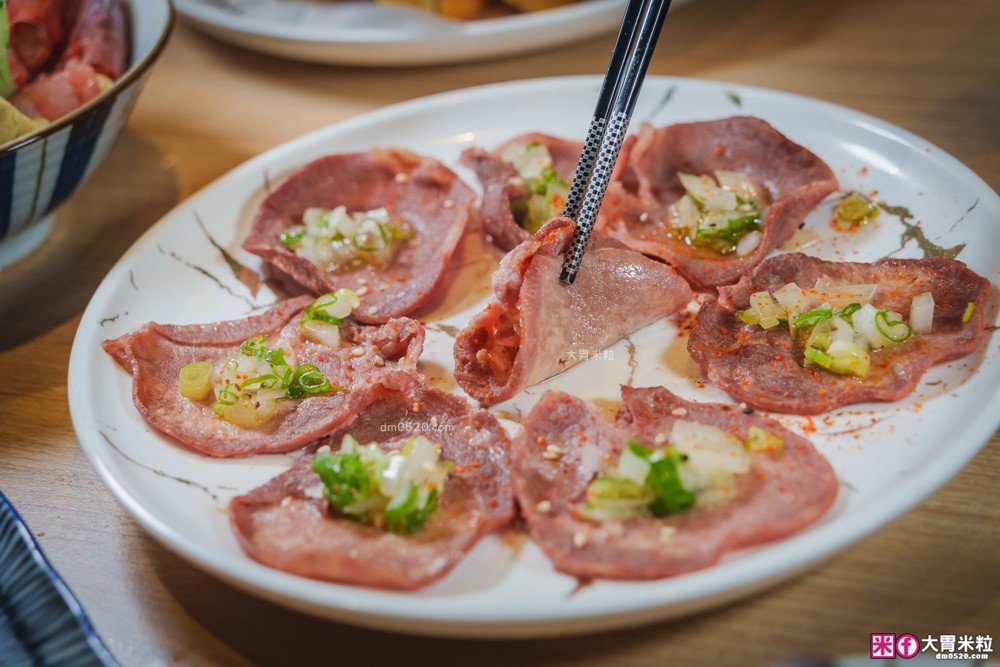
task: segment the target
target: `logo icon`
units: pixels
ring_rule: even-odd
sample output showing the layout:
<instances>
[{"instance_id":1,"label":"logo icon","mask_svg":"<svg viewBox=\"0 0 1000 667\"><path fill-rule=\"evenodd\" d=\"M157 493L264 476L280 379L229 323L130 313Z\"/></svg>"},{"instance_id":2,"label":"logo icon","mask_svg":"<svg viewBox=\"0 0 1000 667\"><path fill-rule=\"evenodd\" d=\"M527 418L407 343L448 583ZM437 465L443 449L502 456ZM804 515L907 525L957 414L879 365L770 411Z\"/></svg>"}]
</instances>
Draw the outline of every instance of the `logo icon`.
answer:
<instances>
[{"instance_id":1,"label":"logo icon","mask_svg":"<svg viewBox=\"0 0 1000 667\"><path fill-rule=\"evenodd\" d=\"M897 656L906 659L914 658L919 652L920 642L917 637L911 634L902 634L897 637L895 643L895 651Z\"/></svg>"},{"instance_id":2,"label":"logo icon","mask_svg":"<svg viewBox=\"0 0 1000 667\"><path fill-rule=\"evenodd\" d=\"M895 635L890 633L871 633L870 656L871 659L890 659L896 657L896 646Z\"/></svg>"}]
</instances>

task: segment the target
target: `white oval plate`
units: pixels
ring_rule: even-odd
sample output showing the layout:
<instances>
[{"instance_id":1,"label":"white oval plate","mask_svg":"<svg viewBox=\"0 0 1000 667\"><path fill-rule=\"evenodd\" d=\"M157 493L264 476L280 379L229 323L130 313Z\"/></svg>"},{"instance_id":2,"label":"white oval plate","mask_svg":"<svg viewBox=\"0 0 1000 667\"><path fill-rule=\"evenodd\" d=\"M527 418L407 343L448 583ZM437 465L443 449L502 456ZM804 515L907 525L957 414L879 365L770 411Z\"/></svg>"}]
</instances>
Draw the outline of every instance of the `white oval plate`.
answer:
<instances>
[{"instance_id":1,"label":"white oval plate","mask_svg":"<svg viewBox=\"0 0 1000 667\"><path fill-rule=\"evenodd\" d=\"M612 31L619 26L626 0L584 0L550 10L472 21L449 21L418 10L399 6L377 5L368 0L348 0L329 3L287 2L276 0L174 0L178 11L202 30L220 39L265 53L312 62L373 66L412 66L469 61L552 48ZM691 0L674 0L679 5Z\"/></svg>"},{"instance_id":2,"label":"white oval plate","mask_svg":"<svg viewBox=\"0 0 1000 667\"><path fill-rule=\"evenodd\" d=\"M416 593L394 593L311 581L262 566L243 555L221 510L232 496L247 491L286 469L292 459L284 455L221 461L200 456L151 431L131 403L130 376L101 351L100 342L134 330L146 322L197 323L241 317L275 299L266 286L253 296L209 237L241 263L259 269L259 262L239 248L256 204L268 186L284 172L325 154L398 144L455 164L462 149L473 143L489 147L524 131L583 135L601 81L590 77L533 80L457 91L386 108L306 135L250 160L178 206L136 242L105 278L82 318L70 361L69 392L72 418L84 450L103 481L139 523L171 550L226 581L282 604L344 622L406 632L458 636L540 636L624 626L684 614L748 594L803 571L907 511L955 474L991 436L1000 421L1000 374L995 336L971 357L932 369L912 396L896 404L862 405L813 419L782 417L783 423L807 433L836 469L843 486L834 507L816 524L787 540L727 555L716 567L666 580L646 582L598 582L577 590L577 580L557 573L533 542L489 535L447 578ZM877 190L879 199L911 208L927 241L949 248L967 242L959 257L994 282L999 271L1000 198L967 168L926 141L878 120L829 104L763 89L695 80L652 78L646 84L634 118L660 124L746 113L760 116L828 161L846 189ZM614 412L619 403L619 384L664 385L687 399L728 401L723 392L702 383L673 319L646 328L558 377L556 383ZM499 253L470 233L452 264L448 286L432 307L420 315L430 329L421 368L434 385L453 389L450 327L460 327L482 308ZM830 228L831 203L826 202L806 222L825 239L807 251L827 257L870 261L896 250L907 227L887 211L861 232L846 235ZM493 411L509 416L524 414L553 381L530 388ZM897 255L921 256L919 242L910 239ZM502 422L516 432L515 419Z\"/></svg>"}]
</instances>

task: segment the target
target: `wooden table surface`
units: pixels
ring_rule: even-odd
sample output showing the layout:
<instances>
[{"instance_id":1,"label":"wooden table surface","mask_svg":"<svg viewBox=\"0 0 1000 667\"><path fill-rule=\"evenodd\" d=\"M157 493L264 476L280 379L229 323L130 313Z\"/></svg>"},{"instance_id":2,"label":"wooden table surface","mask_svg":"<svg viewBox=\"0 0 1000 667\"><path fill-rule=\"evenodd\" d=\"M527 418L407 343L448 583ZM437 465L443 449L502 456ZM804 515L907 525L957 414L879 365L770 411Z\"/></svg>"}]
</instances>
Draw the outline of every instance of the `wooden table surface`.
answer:
<instances>
[{"instance_id":1,"label":"wooden table surface","mask_svg":"<svg viewBox=\"0 0 1000 667\"><path fill-rule=\"evenodd\" d=\"M51 240L41 252L0 274L0 366L11 383L0 385L0 488L14 502L123 665L203 665L376 664L414 664L759 665L794 656L838 656L865 653L870 632L929 634L1000 634L1000 437L995 437L961 473L916 510L804 576L747 601L678 621L582 638L507 642L450 641L389 635L316 620L251 597L211 578L160 547L127 516L85 461L69 419L66 379L71 344L83 309L105 273L139 235L178 202L253 155L308 131L388 104L459 87L539 76L604 73L613 38L611 34L559 50L489 62L428 68L374 70L308 65L276 60L219 44L181 24L149 83L124 136L90 182L61 211ZM1000 189L1000 6L996 0L850 0L804 2L800 0L703 0L671 10L650 73L700 77L773 87L845 105L882 118L929 139L965 163L995 189Z\"/></svg>"}]
</instances>

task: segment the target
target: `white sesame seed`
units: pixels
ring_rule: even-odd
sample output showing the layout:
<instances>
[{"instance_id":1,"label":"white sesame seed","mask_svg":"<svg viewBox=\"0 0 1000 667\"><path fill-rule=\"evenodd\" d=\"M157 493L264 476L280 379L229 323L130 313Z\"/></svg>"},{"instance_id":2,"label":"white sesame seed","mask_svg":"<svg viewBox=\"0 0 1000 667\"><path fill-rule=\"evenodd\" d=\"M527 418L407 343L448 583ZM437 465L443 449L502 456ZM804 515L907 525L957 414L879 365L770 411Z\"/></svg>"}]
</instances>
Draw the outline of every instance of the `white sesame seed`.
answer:
<instances>
[{"instance_id":1,"label":"white sesame seed","mask_svg":"<svg viewBox=\"0 0 1000 667\"><path fill-rule=\"evenodd\" d=\"M227 506L223 505L217 505L216 507L216 511L221 514L227 514L228 508L227 510Z\"/></svg>"},{"instance_id":2,"label":"white sesame seed","mask_svg":"<svg viewBox=\"0 0 1000 667\"><path fill-rule=\"evenodd\" d=\"M281 507L285 508L289 507L292 503L293 500L291 496L287 496L282 499L280 503Z\"/></svg>"},{"instance_id":3,"label":"white sesame seed","mask_svg":"<svg viewBox=\"0 0 1000 667\"><path fill-rule=\"evenodd\" d=\"M437 428L439 424L438 420L436 416L432 416L430 422L430 423L433 428Z\"/></svg>"},{"instance_id":4,"label":"white sesame seed","mask_svg":"<svg viewBox=\"0 0 1000 667\"><path fill-rule=\"evenodd\" d=\"M660 541L666 542L672 540L675 536L678 531L676 527L670 526L663 526L660 528L659 537Z\"/></svg>"},{"instance_id":5,"label":"white sesame seed","mask_svg":"<svg viewBox=\"0 0 1000 667\"><path fill-rule=\"evenodd\" d=\"M640 222L645 222L648 220L649 216L648 212L643 212L639 217Z\"/></svg>"},{"instance_id":6,"label":"white sesame seed","mask_svg":"<svg viewBox=\"0 0 1000 667\"><path fill-rule=\"evenodd\" d=\"M376 314L379 310L379 306L372 306L367 309L367 314L372 315Z\"/></svg>"},{"instance_id":7,"label":"white sesame seed","mask_svg":"<svg viewBox=\"0 0 1000 667\"><path fill-rule=\"evenodd\" d=\"M404 173L397 173L395 176L395 181L398 183L406 183L409 179L409 175Z\"/></svg>"},{"instance_id":8,"label":"white sesame seed","mask_svg":"<svg viewBox=\"0 0 1000 667\"><path fill-rule=\"evenodd\" d=\"M560 458L564 455L565 451L561 448L555 445L550 444L546 448L545 452L543 453L543 457L548 460L556 460Z\"/></svg>"},{"instance_id":9,"label":"white sesame seed","mask_svg":"<svg viewBox=\"0 0 1000 667\"><path fill-rule=\"evenodd\" d=\"M454 207L455 205L455 201L451 199L446 199L443 203L444 208L449 209Z\"/></svg>"},{"instance_id":10,"label":"white sesame seed","mask_svg":"<svg viewBox=\"0 0 1000 667\"><path fill-rule=\"evenodd\" d=\"M662 444L668 440L667 434L660 433L655 436L654 440L655 444Z\"/></svg>"},{"instance_id":11,"label":"white sesame seed","mask_svg":"<svg viewBox=\"0 0 1000 667\"><path fill-rule=\"evenodd\" d=\"M319 447L317 451L317 453L323 454L327 453L331 451L331 447L328 445L324 445L320 447Z\"/></svg>"},{"instance_id":12,"label":"white sesame seed","mask_svg":"<svg viewBox=\"0 0 1000 667\"><path fill-rule=\"evenodd\" d=\"M379 355L374 355L373 358L373 364L376 366L381 367L385 365L385 360Z\"/></svg>"},{"instance_id":13,"label":"white sesame seed","mask_svg":"<svg viewBox=\"0 0 1000 667\"><path fill-rule=\"evenodd\" d=\"M359 277L357 280L357 284L363 285L367 284L367 279L363 277Z\"/></svg>"},{"instance_id":14,"label":"white sesame seed","mask_svg":"<svg viewBox=\"0 0 1000 667\"><path fill-rule=\"evenodd\" d=\"M738 404L741 409L745 409L747 408L747 404L745 402L742 402Z\"/></svg>"},{"instance_id":15,"label":"white sesame seed","mask_svg":"<svg viewBox=\"0 0 1000 667\"><path fill-rule=\"evenodd\" d=\"M369 288L367 286L363 286L355 290L356 295L360 296L364 296L365 295L369 292Z\"/></svg>"},{"instance_id":16,"label":"white sesame seed","mask_svg":"<svg viewBox=\"0 0 1000 667\"><path fill-rule=\"evenodd\" d=\"M585 546L587 542L587 537L585 533L581 532L576 532L573 536L573 545L577 548L581 548Z\"/></svg>"},{"instance_id":17,"label":"white sesame seed","mask_svg":"<svg viewBox=\"0 0 1000 667\"><path fill-rule=\"evenodd\" d=\"M542 500L536 504L535 508L538 512L542 513L546 513L551 510L552 506L551 502L548 500Z\"/></svg>"},{"instance_id":18,"label":"white sesame seed","mask_svg":"<svg viewBox=\"0 0 1000 667\"><path fill-rule=\"evenodd\" d=\"M356 347L351 350L351 356L355 358L359 357L364 356L365 350L361 347Z\"/></svg>"},{"instance_id":19,"label":"white sesame seed","mask_svg":"<svg viewBox=\"0 0 1000 667\"><path fill-rule=\"evenodd\" d=\"M523 185L524 183L523 179L518 177L511 177L508 179L508 183L512 185L519 186Z\"/></svg>"},{"instance_id":20,"label":"white sesame seed","mask_svg":"<svg viewBox=\"0 0 1000 667\"><path fill-rule=\"evenodd\" d=\"M682 407L679 407L672 410L671 413L673 416L680 417L685 416L688 412L686 408Z\"/></svg>"}]
</instances>

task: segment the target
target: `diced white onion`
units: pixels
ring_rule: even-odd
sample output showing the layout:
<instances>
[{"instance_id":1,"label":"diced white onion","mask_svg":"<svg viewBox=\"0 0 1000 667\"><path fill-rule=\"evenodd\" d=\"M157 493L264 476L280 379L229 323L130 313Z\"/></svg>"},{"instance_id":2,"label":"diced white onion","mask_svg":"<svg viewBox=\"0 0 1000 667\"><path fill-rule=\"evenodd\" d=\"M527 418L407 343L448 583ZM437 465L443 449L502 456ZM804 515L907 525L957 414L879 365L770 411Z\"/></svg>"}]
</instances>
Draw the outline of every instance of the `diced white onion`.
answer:
<instances>
[{"instance_id":1,"label":"diced white onion","mask_svg":"<svg viewBox=\"0 0 1000 667\"><path fill-rule=\"evenodd\" d=\"M581 464L585 469L598 473L603 472L607 467L607 458L604 451L594 444L588 441L581 446Z\"/></svg>"},{"instance_id":2,"label":"diced white onion","mask_svg":"<svg viewBox=\"0 0 1000 667\"><path fill-rule=\"evenodd\" d=\"M746 202L760 200L760 194L756 186L743 173L723 170L716 170L715 175L721 187L732 192L737 196Z\"/></svg>"},{"instance_id":3,"label":"diced white onion","mask_svg":"<svg viewBox=\"0 0 1000 667\"><path fill-rule=\"evenodd\" d=\"M305 337L318 343L334 348L339 348L341 339L339 327L330 323L318 320L311 320L302 324L301 328Z\"/></svg>"},{"instance_id":4,"label":"diced white onion","mask_svg":"<svg viewBox=\"0 0 1000 667\"><path fill-rule=\"evenodd\" d=\"M753 231L744 235L738 242L736 248L736 254L740 257L745 257L751 254L759 247L762 237L762 233L759 231Z\"/></svg>"},{"instance_id":5,"label":"diced white onion","mask_svg":"<svg viewBox=\"0 0 1000 667\"><path fill-rule=\"evenodd\" d=\"M689 464L693 462L697 466L716 468L735 473L745 473L749 468L749 457L740 439L715 426L686 420L676 420L673 425L670 440L672 447L678 451L687 455Z\"/></svg>"},{"instance_id":6,"label":"diced white onion","mask_svg":"<svg viewBox=\"0 0 1000 667\"><path fill-rule=\"evenodd\" d=\"M823 279L818 279L815 288L817 293L816 297L817 301L828 301L834 309L841 309L852 303L866 304L870 302L877 289L877 284L861 284L839 285Z\"/></svg>"},{"instance_id":7,"label":"diced white onion","mask_svg":"<svg viewBox=\"0 0 1000 667\"><path fill-rule=\"evenodd\" d=\"M843 318L835 316L829 320L832 326L832 330L830 336L832 341L836 341L840 340L847 341L854 341L856 333L853 327Z\"/></svg>"},{"instance_id":8,"label":"diced white onion","mask_svg":"<svg viewBox=\"0 0 1000 667\"><path fill-rule=\"evenodd\" d=\"M627 479L639 485L644 484L649 472L651 466L650 462L632 453L630 449L626 448L622 454L618 463L617 469L612 475Z\"/></svg>"},{"instance_id":9,"label":"diced white onion","mask_svg":"<svg viewBox=\"0 0 1000 667\"><path fill-rule=\"evenodd\" d=\"M686 196L681 196L668 210L669 225L676 228L682 228L692 230L697 226L700 213L697 206L691 198Z\"/></svg>"},{"instance_id":10,"label":"diced white onion","mask_svg":"<svg viewBox=\"0 0 1000 667\"><path fill-rule=\"evenodd\" d=\"M501 152L501 158L511 164L520 177L524 179L532 179L539 178L546 167L552 167L552 158L546 146L539 142L525 145L513 144L505 146Z\"/></svg>"},{"instance_id":11,"label":"diced white onion","mask_svg":"<svg viewBox=\"0 0 1000 667\"><path fill-rule=\"evenodd\" d=\"M785 316L784 311L778 305L773 302L770 294L764 291L751 294L749 301L751 310L762 328L769 329L779 325L779 318Z\"/></svg>"},{"instance_id":12,"label":"diced white onion","mask_svg":"<svg viewBox=\"0 0 1000 667\"><path fill-rule=\"evenodd\" d=\"M915 296L911 302L910 319L910 325L914 333L927 333L931 331L933 326L933 319L935 303L931 292L925 292Z\"/></svg>"},{"instance_id":13,"label":"diced white onion","mask_svg":"<svg viewBox=\"0 0 1000 667\"><path fill-rule=\"evenodd\" d=\"M702 175L694 175L678 172L678 176L683 186L688 193L702 204L706 209L722 211L731 211L737 208L736 194L720 188L710 176Z\"/></svg>"},{"instance_id":14,"label":"diced white onion","mask_svg":"<svg viewBox=\"0 0 1000 667\"><path fill-rule=\"evenodd\" d=\"M864 341L869 346L874 349L878 349L884 346L888 342L886 338L881 335L878 330L875 323L875 317L877 313L877 309L870 304L866 303L857 311L852 316L853 325L860 342Z\"/></svg>"},{"instance_id":15,"label":"diced white onion","mask_svg":"<svg viewBox=\"0 0 1000 667\"><path fill-rule=\"evenodd\" d=\"M809 297L796 283L791 282L775 292L774 297L781 306L791 315L800 314L810 309L811 302Z\"/></svg>"}]
</instances>

